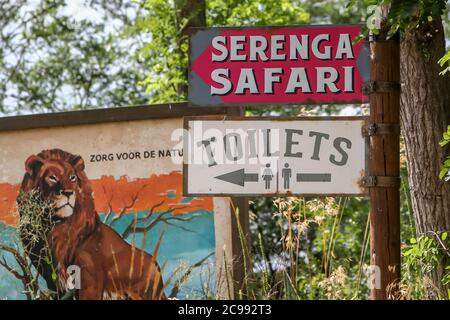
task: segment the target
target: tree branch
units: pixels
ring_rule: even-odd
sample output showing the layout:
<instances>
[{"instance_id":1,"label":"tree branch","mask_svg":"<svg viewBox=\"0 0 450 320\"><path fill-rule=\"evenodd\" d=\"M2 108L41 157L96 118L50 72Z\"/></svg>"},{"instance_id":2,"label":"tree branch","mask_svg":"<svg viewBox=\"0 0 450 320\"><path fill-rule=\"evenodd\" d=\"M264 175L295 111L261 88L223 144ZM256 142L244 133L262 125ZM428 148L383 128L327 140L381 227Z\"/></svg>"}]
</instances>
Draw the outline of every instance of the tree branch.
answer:
<instances>
[{"instance_id":1,"label":"tree branch","mask_svg":"<svg viewBox=\"0 0 450 320\"><path fill-rule=\"evenodd\" d=\"M173 211L185 208L187 207L179 207L177 208L173 208L165 211L157 215L157 216L154 220L147 224L148 220L152 217L153 213L153 208L145 217L133 220L126 228L122 234L122 238L126 238L132 233L141 233L146 232L154 228L157 224L161 222L167 225L171 225L181 229L188 232L192 232L192 231L182 226L177 225L172 223L171 221L179 221L186 222L191 221L194 217L185 217L185 218L177 216L172 215ZM139 226L140 223L144 223L144 226Z\"/></svg>"}]
</instances>

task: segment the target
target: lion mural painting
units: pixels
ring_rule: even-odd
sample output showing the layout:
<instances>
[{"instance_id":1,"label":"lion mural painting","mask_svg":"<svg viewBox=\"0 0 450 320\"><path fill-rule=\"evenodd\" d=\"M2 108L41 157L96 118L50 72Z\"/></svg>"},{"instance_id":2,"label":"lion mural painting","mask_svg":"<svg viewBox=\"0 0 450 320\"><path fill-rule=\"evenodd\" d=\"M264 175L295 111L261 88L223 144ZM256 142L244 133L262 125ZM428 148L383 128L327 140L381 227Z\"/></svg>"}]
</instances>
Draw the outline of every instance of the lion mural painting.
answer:
<instances>
[{"instance_id":1,"label":"lion mural painting","mask_svg":"<svg viewBox=\"0 0 450 320\"><path fill-rule=\"evenodd\" d=\"M101 222L95 209L92 189L84 170L85 166L82 157L57 149L43 151L28 158L25 164L26 171L21 186L22 193L37 190L43 201L49 201L53 205L52 216L54 223L46 238L31 242L26 229L21 231L20 235L26 251L37 270L46 281L49 289L65 294L69 266L78 266L80 270L80 288L75 294L76 299L166 299L161 272L155 257L144 251L134 248L123 239L110 227ZM52 265L46 264L40 257L44 244L48 242L52 257ZM59 280L55 284L53 270L57 270ZM18 198L19 216L22 216L20 202Z\"/></svg>"}]
</instances>

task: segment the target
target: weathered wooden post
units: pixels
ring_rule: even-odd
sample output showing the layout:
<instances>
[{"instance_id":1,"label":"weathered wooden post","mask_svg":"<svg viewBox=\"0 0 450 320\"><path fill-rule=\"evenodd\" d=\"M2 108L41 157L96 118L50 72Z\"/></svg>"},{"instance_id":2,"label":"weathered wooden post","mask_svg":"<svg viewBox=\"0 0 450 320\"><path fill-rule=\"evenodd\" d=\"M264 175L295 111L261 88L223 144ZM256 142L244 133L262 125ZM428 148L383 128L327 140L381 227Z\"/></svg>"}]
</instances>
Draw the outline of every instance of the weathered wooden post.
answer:
<instances>
[{"instance_id":1,"label":"weathered wooden post","mask_svg":"<svg viewBox=\"0 0 450 320\"><path fill-rule=\"evenodd\" d=\"M369 174L365 179L365 184L369 189L370 196L371 258L373 286L371 290L371 298L377 300L394 298L400 278L400 194L399 125L400 103L400 50L398 34L388 40L385 33L377 36L371 36L370 43L371 65L371 81L365 84L364 89L370 96L370 121L365 131L370 140Z\"/></svg>"},{"instance_id":2,"label":"weathered wooden post","mask_svg":"<svg viewBox=\"0 0 450 320\"><path fill-rule=\"evenodd\" d=\"M246 271L252 268L248 255L251 246L249 211L249 202L247 197L216 197L214 201L215 210L216 238L220 239L216 244L216 259L217 294L220 299L237 299L246 297ZM243 116L245 111L243 106L238 108L227 108L226 116ZM216 237L218 233L221 237Z\"/></svg>"},{"instance_id":3,"label":"weathered wooden post","mask_svg":"<svg viewBox=\"0 0 450 320\"><path fill-rule=\"evenodd\" d=\"M234 299L239 299L241 294L244 299L248 288L246 288L246 277L248 277L248 269L252 268L249 255L251 245L249 211L249 201L247 197L232 197L231 200L233 204L231 214L232 246L231 250L232 254L232 269L234 285L233 290ZM240 107L238 108L229 108L227 115L232 116L244 116L245 112L245 107Z\"/></svg>"}]
</instances>

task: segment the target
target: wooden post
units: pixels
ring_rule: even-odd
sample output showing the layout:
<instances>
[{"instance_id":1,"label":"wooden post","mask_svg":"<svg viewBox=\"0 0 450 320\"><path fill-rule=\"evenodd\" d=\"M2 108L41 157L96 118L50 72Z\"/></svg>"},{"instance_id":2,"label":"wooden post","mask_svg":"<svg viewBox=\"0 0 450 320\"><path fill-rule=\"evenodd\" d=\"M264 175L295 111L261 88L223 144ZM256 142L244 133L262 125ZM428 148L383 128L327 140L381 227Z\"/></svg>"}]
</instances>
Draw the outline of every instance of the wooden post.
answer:
<instances>
[{"instance_id":1,"label":"wooden post","mask_svg":"<svg viewBox=\"0 0 450 320\"><path fill-rule=\"evenodd\" d=\"M215 217L216 231L216 239L221 239L216 243L217 271L217 292L219 299L239 299L241 296L246 299L245 280L245 269L252 269L252 263L249 256L245 254L250 252L250 247L249 210L248 197L232 197L228 198L214 197L214 204ZM227 109L227 115L232 116L243 116L245 111L244 107L231 107ZM217 228L221 225L221 229ZM217 237L218 233L221 237Z\"/></svg>"},{"instance_id":2,"label":"wooden post","mask_svg":"<svg viewBox=\"0 0 450 320\"><path fill-rule=\"evenodd\" d=\"M241 294L243 298L247 298L245 294L246 290L245 285L246 285L245 276L246 278L245 270L253 267L249 255L251 245L250 244L249 213L248 197L232 197L231 199L233 206L238 212L232 212L232 247L233 265L234 295L234 299L239 299ZM231 107L227 113L229 116L245 116L245 107Z\"/></svg>"},{"instance_id":3,"label":"wooden post","mask_svg":"<svg viewBox=\"0 0 450 320\"><path fill-rule=\"evenodd\" d=\"M399 125L400 97L400 48L398 35L386 41L386 36L380 35L370 43L371 57L371 81L369 86L370 96L370 122L381 129L384 125L384 130L375 131L370 137L369 176L372 180L372 184L369 188L370 196L371 265L372 269L372 277L371 299L380 300L395 298L400 278L400 189L399 183L400 165L399 130L395 130Z\"/></svg>"},{"instance_id":4,"label":"wooden post","mask_svg":"<svg viewBox=\"0 0 450 320\"><path fill-rule=\"evenodd\" d=\"M250 249L249 217L248 212L248 198L236 197L231 198L223 197L214 197L214 215L216 239L216 274L217 294L219 299L239 299L241 292L245 299L245 277L244 256L247 268L251 268L251 263L243 250L242 245L246 246L249 251ZM244 242L241 242L241 238L238 230L242 229ZM239 221L236 220L235 209L239 212Z\"/></svg>"}]
</instances>

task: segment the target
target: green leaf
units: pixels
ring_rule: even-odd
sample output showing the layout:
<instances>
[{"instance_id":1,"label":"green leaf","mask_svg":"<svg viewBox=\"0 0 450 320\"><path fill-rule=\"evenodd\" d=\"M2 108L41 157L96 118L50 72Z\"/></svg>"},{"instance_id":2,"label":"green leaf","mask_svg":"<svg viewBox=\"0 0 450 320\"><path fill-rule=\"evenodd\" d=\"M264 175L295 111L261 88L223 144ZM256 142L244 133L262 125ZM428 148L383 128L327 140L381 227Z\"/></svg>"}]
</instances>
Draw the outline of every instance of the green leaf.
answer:
<instances>
[{"instance_id":1,"label":"green leaf","mask_svg":"<svg viewBox=\"0 0 450 320\"><path fill-rule=\"evenodd\" d=\"M439 143L440 146L442 147L449 143L450 141L448 140L441 140Z\"/></svg>"},{"instance_id":2,"label":"green leaf","mask_svg":"<svg viewBox=\"0 0 450 320\"><path fill-rule=\"evenodd\" d=\"M448 51L438 62L441 67L443 67L445 64L446 63L450 60L450 51Z\"/></svg>"},{"instance_id":3,"label":"green leaf","mask_svg":"<svg viewBox=\"0 0 450 320\"><path fill-rule=\"evenodd\" d=\"M448 233L447 232L443 232L441 235L441 240L444 241L447 239L448 235Z\"/></svg>"},{"instance_id":4,"label":"green leaf","mask_svg":"<svg viewBox=\"0 0 450 320\"><path fill-rule=\"evenodd\" d=\"M439 179L441 179L442 180L446 175L449 169L449 168L444 167L442 168L441 169L439 173Z\"/></svg>"},{"instance_id":5,"label":"green leaf","mask_svg":"<svg viewBox=\"0 0 450 320\"><path fill-rule=\"evenodd\" d=\"M450 51L448 51L438 62L441 67L444 67L446 63L450 60ZM450 71L450 66L449 66L445 68L439 73L439 75L443 75Z\"/></svg>"},{"instance_id":6,"label":"green leaf","mask_svg":"<svg viewBox=\"0 0 450 320\"><path fill-rule=\"evenodd\" d=\"M351 0L346 4L346 8L349 8L355 5L355 1L357 0Z\"/></svg>"}]
</instances>

